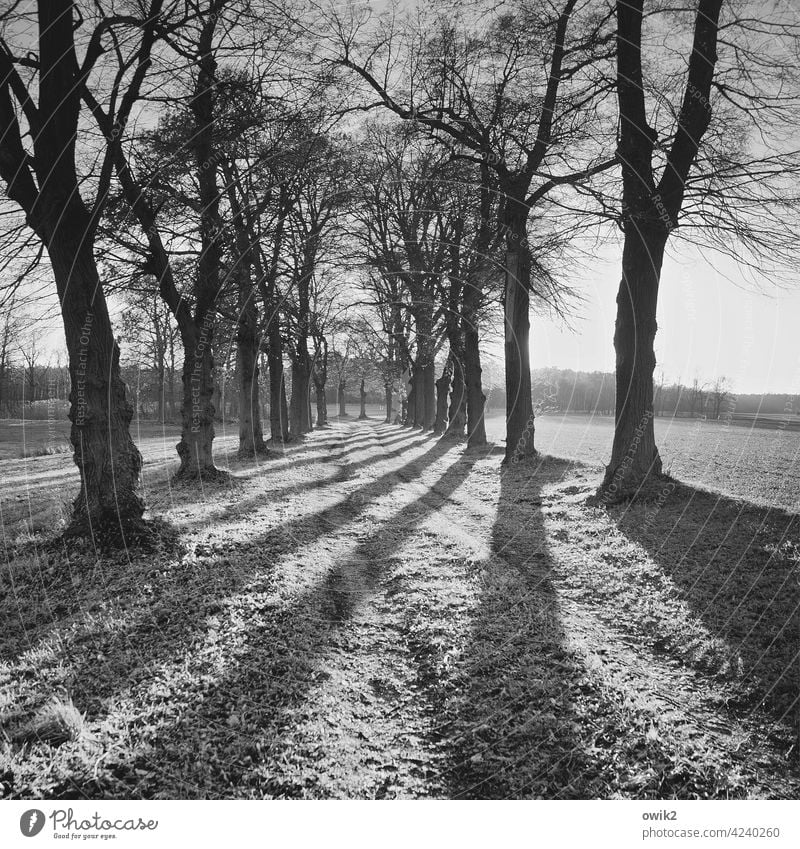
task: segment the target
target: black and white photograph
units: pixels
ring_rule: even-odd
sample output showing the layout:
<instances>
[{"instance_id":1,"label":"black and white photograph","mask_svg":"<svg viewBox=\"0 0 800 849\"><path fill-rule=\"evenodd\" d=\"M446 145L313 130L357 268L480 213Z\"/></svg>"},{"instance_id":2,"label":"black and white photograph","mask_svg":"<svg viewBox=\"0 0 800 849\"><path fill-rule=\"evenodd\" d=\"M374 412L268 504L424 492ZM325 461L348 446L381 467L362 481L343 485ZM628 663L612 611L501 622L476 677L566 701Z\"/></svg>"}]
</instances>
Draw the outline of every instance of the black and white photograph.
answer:
<instances>
[{"instance_id":1,"label":"black and white photograph","mask_svg":"<svg viewBox=\"0 0 800 849\"><path fill-rule=\"evenodd\" d=\"M800 0L0 0L0 814L9 814L0 839L117 837L113 830L148 831L146 804L165 801L396 800L569 802L561 815L580 821L583 801L648 802L654 821L675 819L669 803L738 800L744 814L707 820L720 834L670 834L637 812L633 841L694 837L719 846L790 844L790 807L747 817L748 805L800 796ZM104 819L103 803L125 802L131 820Z\"/></svg>"}]
</instances>

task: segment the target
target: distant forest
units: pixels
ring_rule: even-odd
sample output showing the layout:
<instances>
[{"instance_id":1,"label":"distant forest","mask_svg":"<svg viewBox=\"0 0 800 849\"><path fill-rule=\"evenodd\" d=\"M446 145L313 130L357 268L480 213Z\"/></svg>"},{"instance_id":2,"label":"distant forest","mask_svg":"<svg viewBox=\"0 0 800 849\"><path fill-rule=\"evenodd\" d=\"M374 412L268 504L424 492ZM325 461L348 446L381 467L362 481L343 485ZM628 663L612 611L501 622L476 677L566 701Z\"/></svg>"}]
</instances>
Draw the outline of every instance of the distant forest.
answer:
<instances>
[{"instance_id":1,"label":"distant forest","mask_svg":"<svg viewBox=\"0 0 800 849\"><path fill-rule=\"evenodd\" d=\"M800 397L788 394L738 394L724 376L710 383L695 378L689 386L657 375L654 385L654 414L660 417L693 417L724 421L765 417L791 420L800 416ZM0 346L0 418L58 419L66 414L69 391L68 369L62 362L47 361L31 342L25 347ZM598 415L613 415L615 402L615 379L613 373L575 371L568 369L542 368L532 371L532 397L536 413L592 413ZM153 351L129 350L121 368L139 418L160 421L178 421L181 393L180 369L167 349L152 357ZM371 358L357 354L349 355L333 351L329 354L331 380L325 391L329 403L338 403L343 395L346 405L357 405L361 399L361 383L363 379L367 405L385 405L383 374ZM239 386L233 345L230 351L220 357L215 404L217 419L236 420L239 414ZM488 414L505 411L506 399L501 372L489 358L483 370ZM261 390L261 408L266 417L269 413L268 392ZM287 390L291 392L291 372L287 369Z\"/></svg>"}]
</instances>

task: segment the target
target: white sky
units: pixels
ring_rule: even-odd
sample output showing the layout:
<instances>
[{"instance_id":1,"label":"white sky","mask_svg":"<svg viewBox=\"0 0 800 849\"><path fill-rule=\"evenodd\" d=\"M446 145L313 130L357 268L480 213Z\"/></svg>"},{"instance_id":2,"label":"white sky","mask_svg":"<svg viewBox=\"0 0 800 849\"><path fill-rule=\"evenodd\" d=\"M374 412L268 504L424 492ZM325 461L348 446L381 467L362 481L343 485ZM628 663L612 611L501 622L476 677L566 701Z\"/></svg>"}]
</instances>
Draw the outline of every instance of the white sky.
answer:
<instances>
[{"instance_id":1,"label":"white sky","mask_svg":"<svg viewBox=\"0 0 800 849\"><path fill-rule=\"evenodd\" d=\"M721 263L718 269L692 249L690 258L680 263L671 257L665 260L659 293L656 376L662 368L668 381L677 380L689 385L695 377L711 382L720 375L727 377L734 391L741 393L800 393L800 274L795 288L778 288L765 283L760 292L753 289L731 261ZM570 322L572 329L545 317L535 316L532 321L532 368L555 367L586 371L614 371L613 336L621 258L617 249L604 249L605 261L599 261L577 287L586 300L579 308L579 316Z\"/></svg>"},{"instance_id":2,"label":"white sky","mask_svg":"<svg viewBox=\"0 0 800 849\"><path fill-rule=\"evenodd\" d=\"M681 263L669 258L665 261L659 296L656 376L663 369L668 382L675 379L690 385L695 377L710 382L724 374L734 392L800 394L800 274L796 288L765 288L762 293L752 290L730 262L722 273L697 255ZM620 267L619 252L609 247L603 250L603 256L576 285L585 299L570 327L552 319L533 314L531 336L532 368L554 367L585 371L614 372L613 336ZM63 350L63 334L58 317L53 315L46 333L37 334L48 351Z\"/></svg>"}]
</instances>

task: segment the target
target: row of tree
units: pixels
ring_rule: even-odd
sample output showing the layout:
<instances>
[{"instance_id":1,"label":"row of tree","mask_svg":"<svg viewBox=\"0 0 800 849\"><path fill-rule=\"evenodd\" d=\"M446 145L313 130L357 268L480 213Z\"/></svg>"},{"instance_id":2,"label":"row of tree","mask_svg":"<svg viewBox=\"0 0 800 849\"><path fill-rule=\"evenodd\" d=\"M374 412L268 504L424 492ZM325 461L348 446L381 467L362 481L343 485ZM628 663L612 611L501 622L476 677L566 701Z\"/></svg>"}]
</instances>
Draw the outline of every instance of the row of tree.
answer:
<instances>
[{"instance_id":1,"label":"row of tree","mask_svg":"<svg viewBox=\"0 0 800 849\"><path fill-rule=\"evenodd\" d=\"M680 8L654 0L588 0L434 3L373 13L363 5L321 7L298 0L120 0L103 5L73 0L41 0L34 4L14 2L0 14L0 176L6 188L7 295L24 304L37 269L55 284L65 331L71 387L71 437L82 481L70 531L113 535L142 527L141 459L129 429L134 410L123 378L109 298L126 305L119 335L154 365L159 387L181 372L179 478L195 480L224 476L213 461L214 420L221 387L215 361L235 360L241 456L267 452L258 385L266 364L270 437L276 442L300 438L314 426L326 424L329 373L352 356L371 363L390 417L396 393L403 422L477 445L485 443L482 349L498 333L504 340L507 463L535 454L529 316L531 307L560 313L573 297L575 260L601 237L622 236L622 272L614 341L617 357L613 404L617 427L605 486L619 496L662 470L653 432L655 315L664 251L679 236L731 253L763 271L795 261L798 155L792 134L800 93L794 62L800 34L789 10L714 0Z\"/></svg>"}]
</instances>

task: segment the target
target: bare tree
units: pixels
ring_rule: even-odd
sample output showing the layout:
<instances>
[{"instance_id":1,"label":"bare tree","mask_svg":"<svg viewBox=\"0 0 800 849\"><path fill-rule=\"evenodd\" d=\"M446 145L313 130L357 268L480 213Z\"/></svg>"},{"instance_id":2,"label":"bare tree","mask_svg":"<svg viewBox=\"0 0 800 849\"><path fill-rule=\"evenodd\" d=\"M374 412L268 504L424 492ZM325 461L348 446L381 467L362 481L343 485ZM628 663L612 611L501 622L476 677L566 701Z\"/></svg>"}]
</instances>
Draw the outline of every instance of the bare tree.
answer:
<instances>
[{"instance_id":1,"label":"bare tree","mask_svg":"<svg viewBox=\"0 0 800 849\"><path fill-rule=\"evenodd\" d=\"M85 197L87 182L78 165L78 135L82 91L89 91L106 44L114 40L124 68L115 80L106 111L118 133L125 129L142 77L130 68L146 68L160 21L162 0L151 0L142 14L101 14L95 6L80 13L72 0L43 0L36 4L37 45L15 42L16 34L26 28L13 26L21 12L16 3L0 20L5 25L0 47L0 172L9 198L21 208L28 224L45 246L55 280L66 337L71 381L71 439L81 477L81 491L74 503L69 532L117 539L129 530L141 531L144 505L138 491L141 458L129 434L132 411L120 373L119 354L94 253L97 224L104 208L111 169L110 158L103 158L96 176L96 196L91 203ZM78 39L84 53L79 60Z\"/></svg>"},{"instance_id":2,"label":"bare tree","mask_svg":"<svg viewBox=\"0 0 800 849\"><path fill-rule=\"evenodd\" d=\"M616 417L614 443L603 486L605 497L618 498L632 494L651 475L660 475L662 468L653 429L653 382L657 300L664 252L673 231L700 242L735 255L740 263L767 268L784 259L792 265L797 235L797 144L784 133L787 120L797 115L800 92L795 68L799 29L791 14L783 21L777 7L755 10L751 4L701 0L691 10L657 6L650 10L649 35L643 42L644 0L617 0L617 90L619 114L618 151L622 169L622 205L619 218L624 240L614 342L616 353ZM665 29L679 30L689 19L692 45L670 50L663 37ZM644 52L657 73L644 74ZM770 39L769 56L762 50L765 35ZM652 91L654 104L648 106L647 92Z\"/></svg>"},{"instance_id":3,"label":"bare tree","mask_svg":"<svg viewBox=\"0 0 800 849\"><path fill-rule=\"evenodd\" d=\"M537 289L528 237L528 223L532 209L540 208L558 187L582 183L614 164L616 158L607 154L604 143L594 144L594 115L611 86L593 70L597 62L608 56L611 33L608 10L574 0L566 0L557 10L549 2L472 6L460 17L452 10L419 16L402 31L386 23L364 39L364 22L339 16L334 23L339 37L337 63L354 71L379 98L379 104L429 133L454 155L488 166L496 173L502 205L498 231L505 241L504 286L507 422L506 461L535 454L529 349L529 294Z\"/></svg>"},{"instance_id":4,"label":"bare tree","mask_svg":"<svg viewBox=\"0 0 800 849\"><path fill-rule=\"evenodd\" d=\"M727 379L724 375L716 379L709 393L709 398L712 416L715 420L719 419L723 408L730 394L727 388Z\"/></svg>"}]
</instances>

